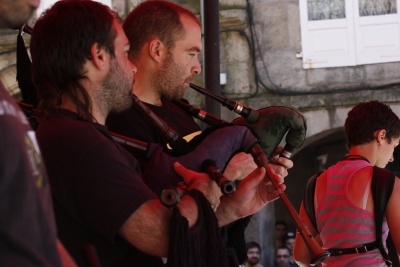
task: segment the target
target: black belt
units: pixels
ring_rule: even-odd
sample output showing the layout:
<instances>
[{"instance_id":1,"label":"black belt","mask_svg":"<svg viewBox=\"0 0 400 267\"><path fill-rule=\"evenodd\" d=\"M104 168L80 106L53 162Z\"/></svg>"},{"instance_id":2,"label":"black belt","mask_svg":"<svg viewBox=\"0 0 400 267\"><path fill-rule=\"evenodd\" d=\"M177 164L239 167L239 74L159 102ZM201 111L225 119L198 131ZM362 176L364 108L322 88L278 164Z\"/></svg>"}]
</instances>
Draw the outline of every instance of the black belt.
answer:
<instances>
[{"instance_id":1,"label":"black belt","mask_svg":"<svg viewBox=\"0 0 400 267\"><path fill-rule=\"evenodd\" d=\"M378 249L378 244L374 243L370 243L366 244L362 245L364 246L353 248L335 248L327 249L328 252L330 252L330 256L339 256L347 254L361 254L371 250Z\"/></svg>"}]
</instances>

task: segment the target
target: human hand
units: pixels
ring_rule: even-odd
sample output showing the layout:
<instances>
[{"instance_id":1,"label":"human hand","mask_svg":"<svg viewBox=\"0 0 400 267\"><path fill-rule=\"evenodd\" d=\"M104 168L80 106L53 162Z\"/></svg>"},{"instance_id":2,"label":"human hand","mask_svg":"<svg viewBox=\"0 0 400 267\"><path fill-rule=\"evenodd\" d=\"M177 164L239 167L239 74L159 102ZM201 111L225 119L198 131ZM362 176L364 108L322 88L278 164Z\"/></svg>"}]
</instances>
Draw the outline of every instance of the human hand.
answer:
<instances>
[{"instance_id":1,"label":"human hand","mask_svg":"<svg viewBox=\"0 0 400 267\"><path fill-rule=\"evenodd\" d=\"M292 168L293 166L293 162L289 159L284 157L280 157L281 152L283 151L283 147L279 146L274 150L274 151L272 155L269 160L269 164L272 167L276 174L280 175L282 177L286 177L288 174L288 169Z\"/></svg>"},{"instance_id":2,"label":"human hand","mask_svg":"<svg viewBox=\"0 0 400 267\"><path fill-rule=\"evenodd\" d=\"M252 156L243 152L242 152L235 154L229 162L223 174L228 179L232 181L236 180L240 180L244 178L257 168L257 166Z\"/></svg>"},{"instance_id":3,"label":"human hand","mask_svg":"<svg viewBox=\"0 0 400 267\"><path fill-rule=\"evenodd\" d=\"M240 182L235 193L229 197L221 197L221 204L217 211L217 215L220 225L224 225L239 218L253 214L257 212L269 202L279 197L279 192L284 191L287 187L283 184L284 178L276 173L269 163L266 168L262 167L256 169ZM275 188L270 181L270 179L274 179L278 187L279 188Z\"/></svg>"},{"instance_id":4,"label":"human hand","mask_svg":"<svg viewBox=\"0 0 400 267\"><path fill-rule=\"evenodd\" d=\"M257 210L261 208L269 202L278 198L280 193L286 189L286 185L284 183L284 178L280 175L275 172L273 166L269 163L266 168L264 167L258 168L241 181L235 193L235 198L237 198L237 204L244 205L249 205L253 206ZM277 185L276 189L271 182L271 179L274 179L275 185Z\"/></svg>"},{"instance_id":5,"label":"human hand","mask_svg":"<svg viewBox=\"0 0 400 267\"><path fill-rule=\"evenodd\" d=\"M177 162L174 163L174 168L178 175L180 175L184 179L186 186L184 190L189 191L193 189L196 189L203 193L203 195L207 198L211 205L214 210L216 210L220 203L220 198L222 195L221 189L218 187L217 183L210 178L208 174L193 171L186 168L181 164Z\"/></svg>"}]
</instances>

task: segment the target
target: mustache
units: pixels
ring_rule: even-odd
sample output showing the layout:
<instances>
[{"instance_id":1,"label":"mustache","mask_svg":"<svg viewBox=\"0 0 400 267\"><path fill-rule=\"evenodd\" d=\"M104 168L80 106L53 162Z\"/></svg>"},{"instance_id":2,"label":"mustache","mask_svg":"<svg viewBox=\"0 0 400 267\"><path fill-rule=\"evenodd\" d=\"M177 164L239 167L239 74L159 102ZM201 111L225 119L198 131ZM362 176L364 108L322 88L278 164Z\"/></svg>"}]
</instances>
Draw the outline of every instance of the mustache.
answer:
<instances>
[{"instance_id":1,"label":"mustache","mask_svg":"<svg viewBox=\"0 0 400 267\"><path fill-rule=\"evenodd\" d=\"M187 78L185 80L186 83L192 83L194 79L194 75L192 75Z\"/></svg>"}]
</instances>

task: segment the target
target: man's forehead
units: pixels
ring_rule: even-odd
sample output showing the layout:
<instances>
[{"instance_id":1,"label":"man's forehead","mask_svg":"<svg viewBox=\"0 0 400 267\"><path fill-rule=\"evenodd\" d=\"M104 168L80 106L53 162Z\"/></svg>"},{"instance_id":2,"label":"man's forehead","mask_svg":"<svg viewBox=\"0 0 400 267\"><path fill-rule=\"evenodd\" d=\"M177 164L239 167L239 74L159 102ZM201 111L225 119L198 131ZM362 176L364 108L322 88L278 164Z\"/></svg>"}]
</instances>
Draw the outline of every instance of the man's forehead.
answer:
<instances>
[{"instance_id":1,"label":"man's forehead","mask_svg":"<svg viewBox=\"0 0 400 267\"><path fill-rule=\"evenodd\" d=\"M120 41L123 45L128 44L129 44L129 41L123 29L121 24L118 21L114 20L113 25L117 32L117 36L115 42Z\"/></svg>"},{"instance_id":2,"label":"man's forehead","mask_svg":"<svg viewBox=\"0 0 400 267\"><path fill-rule=\"evenodd\" d=\"M200 38L201 40L201 26L197 24L197 22L190 18L188 18L185 16L181 18L181 21L183 26L184 32L185 30L184 36L189 34L195 34L197 38ZM190 37L193 38L193 37L194 36ZM184 19L185 18L187 19Z\"/></svg>"},{"instance_id":3,"label":"man's forehead","mask_svg":"<svg viewBox=\"0 0 400 267\"><path fill-rule=\"evenodd\" d=\"M199 28L201 28L201 24L199 20L195 20L194 18L184 14L180 16L180 20L183 25L195 25Z\"/></svg>"},{"instance_id":4,"label":"man's forehead","mask_svg":"<svg viewBox=\"0 0 400 267\"><path fill-rule=\"evenodd\" d=\"M290 254L288 250L284 249L278 249L277 254L278 256L283 255L289 255Z\"/></svg>"}]
</instances>

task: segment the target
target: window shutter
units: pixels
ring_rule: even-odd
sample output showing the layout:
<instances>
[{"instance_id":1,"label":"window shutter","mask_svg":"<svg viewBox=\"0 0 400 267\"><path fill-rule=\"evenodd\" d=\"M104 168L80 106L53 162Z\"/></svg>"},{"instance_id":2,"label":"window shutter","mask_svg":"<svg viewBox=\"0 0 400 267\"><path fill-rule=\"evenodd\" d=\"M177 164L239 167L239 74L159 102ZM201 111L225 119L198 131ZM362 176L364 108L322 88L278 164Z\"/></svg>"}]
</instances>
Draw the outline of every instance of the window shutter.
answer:
<instances>
[{"instance_id":1,"label":"window shutter","mask_svg":"<svg viewBox=\"0 0 400 267\"><path fill-rule=\"evenodd\" d=\"M348 4L344 1L335 1L321 2L323 3L336 2L343 5L332 8L328 6L317 5L319 1L314 1L300 0L300 9L303 63L303 69L328 67L347 66L352 66L356 65L356 59L354 41L353 15L351 1L346 1L351 4Z\"/></svg>"},{"instance_id":2,"label":"window shutter","mask_svg":"<svg viewBox=\"0 0 400 267\"><path fill-rule=\"evenodd\" d=\"M355 29L357 60L357 64L368 64L390 62L400 61L400 17L398 13L399 0L385 1L371 1L372 0L360 4L359 1L354 1L355 19ZM376 2L376 4L372 6L372 2Z\"/></svg>"}]
</instances>

